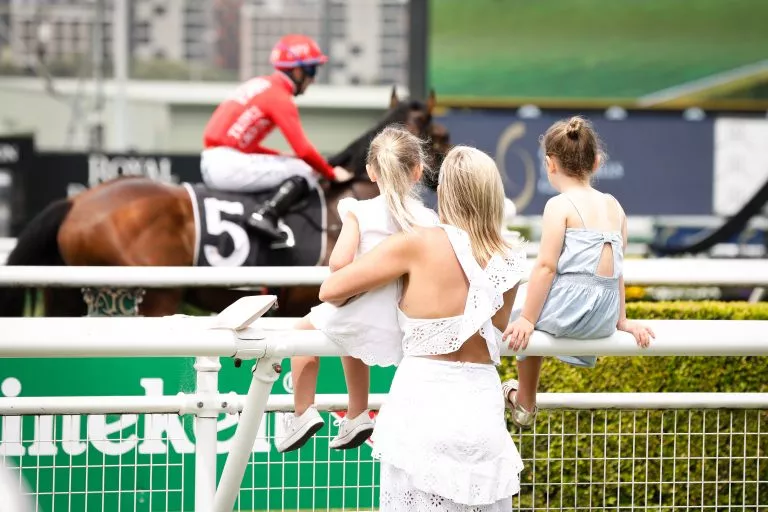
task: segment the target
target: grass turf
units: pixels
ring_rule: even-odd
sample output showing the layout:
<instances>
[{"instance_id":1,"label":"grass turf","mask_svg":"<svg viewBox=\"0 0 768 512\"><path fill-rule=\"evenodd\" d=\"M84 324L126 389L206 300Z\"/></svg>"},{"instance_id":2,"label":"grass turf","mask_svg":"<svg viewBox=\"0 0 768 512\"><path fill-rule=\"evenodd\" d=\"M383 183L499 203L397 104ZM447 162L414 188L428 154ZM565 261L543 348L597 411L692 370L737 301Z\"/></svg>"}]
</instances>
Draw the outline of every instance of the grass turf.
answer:
<instances>
[{"instance_id":1,"label":"grass turf","mask_svg":"<svg viewBox=\"0 0 768 512\"><path fill-rule=\"evenodd\" d=\"M496 97L633 98L745 65L768 59L768 30L764 27L768 14L768 1L739 0L586 0L432 0L430 36L430 82L442 95Z\"/></svg>"}]
</instances>

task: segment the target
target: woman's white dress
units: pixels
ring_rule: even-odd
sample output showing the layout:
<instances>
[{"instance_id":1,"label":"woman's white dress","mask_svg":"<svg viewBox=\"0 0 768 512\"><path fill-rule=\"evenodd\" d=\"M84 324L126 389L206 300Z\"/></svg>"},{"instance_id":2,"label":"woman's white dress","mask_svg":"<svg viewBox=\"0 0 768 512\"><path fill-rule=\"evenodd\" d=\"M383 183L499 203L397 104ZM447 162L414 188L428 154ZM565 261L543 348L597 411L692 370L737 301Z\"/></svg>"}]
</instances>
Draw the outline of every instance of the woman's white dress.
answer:
<instances>
[{"instance_id":1,"label":"woman's white dress","mask_svg":"<svg viewBox=\"0 0 768 512\"><path fill-rule=\"evenodd\" d=\"M467 233L453 226L440 226L446 231L470 284L464 315L435 319L412 319L397 309L404 336L402 344L404 357L399 365L387 398L379 413L373 435L374 455L381 463L380 511L472 511L483 512L511 510L512 496L519 492L519 475L523 468L522 460L506 426L501 382L494 364L500 364L501 333L491 322L491 318L503 304L503 294L518 283L523 274L524 253L511 250L506 257L495 256L483 270L473 257ZM450 362L420 357L454 352L477 331L485 338L493 364Z\"/></svg>"}]
</instances>

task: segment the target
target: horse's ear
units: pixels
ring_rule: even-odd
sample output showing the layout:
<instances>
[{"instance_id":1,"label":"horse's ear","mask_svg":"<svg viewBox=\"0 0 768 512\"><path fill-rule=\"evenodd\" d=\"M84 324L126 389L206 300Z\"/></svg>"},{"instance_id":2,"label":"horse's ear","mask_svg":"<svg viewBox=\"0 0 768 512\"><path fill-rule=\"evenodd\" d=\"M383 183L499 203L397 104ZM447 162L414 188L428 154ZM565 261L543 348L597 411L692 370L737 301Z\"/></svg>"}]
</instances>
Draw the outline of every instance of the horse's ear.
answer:
<instances>
[{"instance_id":1,"label":"horse's ear","mask_svg":"<svg viewBox=\"0 0 768 512\"><path fill-rule=\"evenodd\" d=\"M436 97L435 90L430 88L430 92L426 104L428 112L431 115L436 104Z\"/></svg>"},{"instance_id":2,"label":"horse's ear","mask_svg":"<svg viewBox=\"0 0 768 512\"><path fill-rule=\"evenodd\" d=\"M397 86L393 85L390 100L390 106L389 104L390 109L394 109L399 104L399 100L397 96L396 87Z\"/></svg>"}]
</instances>

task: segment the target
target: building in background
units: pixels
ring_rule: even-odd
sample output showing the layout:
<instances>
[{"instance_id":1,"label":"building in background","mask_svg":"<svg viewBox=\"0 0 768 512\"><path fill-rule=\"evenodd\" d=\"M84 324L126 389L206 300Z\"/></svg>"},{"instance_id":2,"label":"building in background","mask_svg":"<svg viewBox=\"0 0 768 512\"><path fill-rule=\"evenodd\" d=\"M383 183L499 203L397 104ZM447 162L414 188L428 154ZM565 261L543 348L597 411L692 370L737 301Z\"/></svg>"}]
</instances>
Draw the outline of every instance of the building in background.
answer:
<instances>
[{"instance_id":1,"label":"building in background","mask_svg":"<svg viewBox=\"0 0 768 512\"><path fill-rule=\"evenodd\" d=\"M2 64L5 60L10 58L10 0L0 0L0 64Z\"/></svg>"},{"instance_id":2,"label":"building in background","mask_svg":"<svg viewBox=\"0 0 768 512\"><path fill-rule=\"evenodd\" d=\"M285 33L300 32L315 38L330 58L330 64L318 75L318 82L336 85L360 85L405 84L407 79L408 15L408 3L404 0L247 0L240 9L240 78L244 79L271 72L269 54L276 40Z\"/></svg>"},{"instance_id":3,"label":"building in background","mask_svg":"<svg viewBox=\"0 0 768 512\"><path fill-rule=\"evenodd\" d=\"M74 63L77 59L90 55L95 11L93 2L84 0L71 2L57 1L39 1L11 0L9 14L12 59L15 65L27 69L34 69L37 64L37 54L40 41L48 40L47 51L49 59L60 63L69 62ZM111 44L111 23L110 8L108 4L105 8L105 18L103 22L102 41L105 57L108 57L107 50Z\"/></svg>"},{"instance_id":4,"label":"building in background","mask_svg":"<svg viewBox=\"0 0 768 512\"><path fill-rule=\"evenodd\" d=\"M146 79L209 79L224 80L243 79L271 72L269 53L278 38L287 33L304 33L316 39L331 58L331 64L320 71L317 82L335 85L366 85L405 84L407 80L408 2L403 0L127 0L129 7L128 31L132 77ZM41 39L47 41L46 60L54 76L81 75L93 59L94 24L97 16L97 0L0 0L0 27L7 25L9 30L0 30L8 41L12 63L22 70L36 70ZM107 70L112 59L112 0L99 0L104 2L100 41Z\"/></svg>"},{"instance_id":5,"label":"building in background","mask_svg":"<svg viewBox=\"0 0 768 512\"><path fill-rule=\"evenodd\" d=\"M213 65L215 53L212 47L216 30L212 3L207 0L127 0L129 5L129 32L131 55L134 61L144 62L153 60L183 62L192 67ZM97 15L96 0L40 1L10 0L8 20L10 26L12 57L15 65L26 68L34 67L36 63L36 54L41 35L47 32L50 38L48 49L48 59L61 64L72 63L92 56L93 30ZM105 61L111 61L112 36L113 32L112 0L104 0L101 41Z\"/></svg>"},{"instance_id":6,"label":"building in background","mask_svg":"<svg viewBox=\"0 0 768 512\"><path fill-rule=\"evenodd\" d=\"M217 68L235 72L239 72L240 58L240 10L243 4L243 0L215 0L214 6L215 26L216 35L215 40L215 50L214 63Z\"/></svg>"}]
</instances>

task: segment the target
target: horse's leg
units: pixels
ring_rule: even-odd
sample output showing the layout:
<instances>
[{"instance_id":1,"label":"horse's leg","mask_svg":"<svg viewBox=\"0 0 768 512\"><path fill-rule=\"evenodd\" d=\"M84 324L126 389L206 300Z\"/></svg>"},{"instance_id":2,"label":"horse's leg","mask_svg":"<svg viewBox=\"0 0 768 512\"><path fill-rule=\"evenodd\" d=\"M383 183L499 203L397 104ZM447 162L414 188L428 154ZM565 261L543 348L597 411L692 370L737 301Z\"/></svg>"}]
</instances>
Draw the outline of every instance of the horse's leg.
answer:
<instances>
[{"instance_id":1,"label":"horse's leg","mask_svg":"<svg viewBox=\"0 0 768 512\"><path fill-rule=\"evenodd\" d=\"M83 299L82 293L79 289L73 288L50 288L43 291L44 316L49 317L79 317L86 316L87 312L87 307Z\"/></svg>"}]
</instances>

